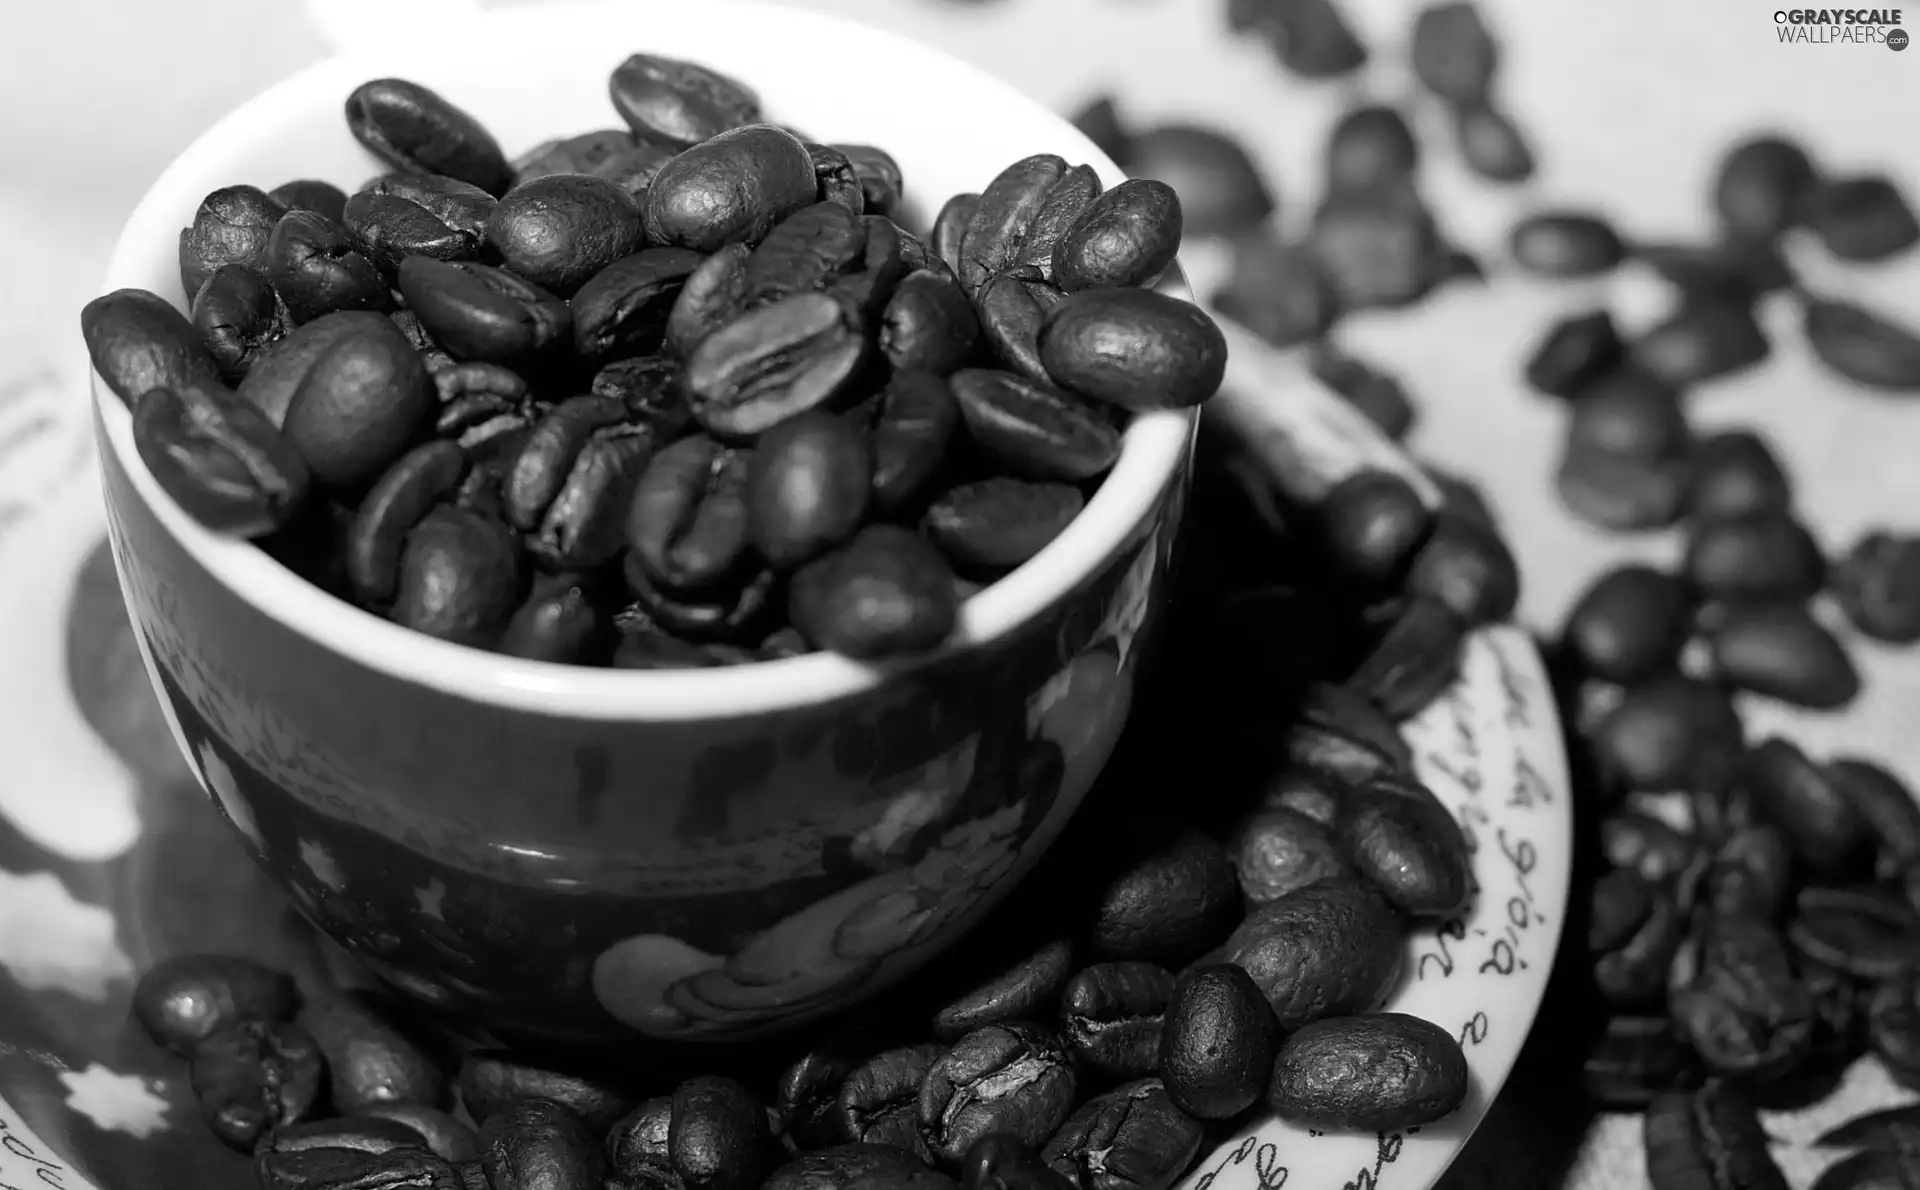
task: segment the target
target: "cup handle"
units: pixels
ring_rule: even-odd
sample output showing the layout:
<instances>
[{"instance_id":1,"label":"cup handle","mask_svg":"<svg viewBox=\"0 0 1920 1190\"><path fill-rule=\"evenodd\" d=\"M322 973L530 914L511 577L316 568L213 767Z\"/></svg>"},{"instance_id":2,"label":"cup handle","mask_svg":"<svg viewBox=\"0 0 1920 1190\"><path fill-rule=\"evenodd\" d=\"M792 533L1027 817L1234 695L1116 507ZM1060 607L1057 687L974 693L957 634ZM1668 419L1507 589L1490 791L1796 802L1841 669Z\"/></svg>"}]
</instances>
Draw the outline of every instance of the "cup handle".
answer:
<instances>
[{"instance_id":1,"label":"cup handle","mask_svg":"<svg viewBox=\"0 0 1920 1190\"><path fill-rule=\"evenodd\" d=\"M301 0L309 21L332 52L339 53L401 41L416 35L427 36L436 28L458 27L481 15L487 7L485 0Z\"/></svg>"}]
</instances>

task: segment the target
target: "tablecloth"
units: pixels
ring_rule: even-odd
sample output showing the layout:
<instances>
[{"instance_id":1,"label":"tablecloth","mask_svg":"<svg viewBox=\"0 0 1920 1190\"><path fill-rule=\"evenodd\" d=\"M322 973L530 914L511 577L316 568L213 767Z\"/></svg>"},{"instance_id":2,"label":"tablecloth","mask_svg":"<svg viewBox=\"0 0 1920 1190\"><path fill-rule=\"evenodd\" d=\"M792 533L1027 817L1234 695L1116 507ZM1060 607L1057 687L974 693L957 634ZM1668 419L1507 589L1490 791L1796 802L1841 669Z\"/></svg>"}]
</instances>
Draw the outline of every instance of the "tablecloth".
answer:
<instances>
[{"instance_id":1,"label":"tablecloth","mask_svg":"<svg viewBox=\"0 0 1920 1190\"><path fill-rule=\"evenodd\" d=\"M1770 6L1713 0L1677 5L1655 0L1482 0L1505 45L1498 88L1535 140L1543 168L1530 186L1502 191L1468 179L1443 151L1430 152L1426 183L1452 233L1474 249L1496 253L1515 214L1550 202L1605 208L1636 234L1663 238L1702 231L1704 190L1717 150L1737 133L1767 125L1803 134L1832 169L1889 171L1906 185L1920 184L1920 145L1904 126L1920 95L1920 57L1872 43L1785 44ZM419 20L458 19L466 0L72 0L12 8L0 47L0 393L79 401L84 373L75 313L94 290L120 221L166 162L226 108L347 39L416 35ZM1110 90L1134 120L1199 119L1232 130L1260 154L1289 218L1312 199L1321 137L1333 114L1360 94L1395 99L1407 94L1405 0L1351 0L1348 6L1377 63L1362 80L1312 86L1282 77L1264 47L1227 36L1222 0L813 0L816 5L933 40L1063 108ZM1569 520L1550 494L1559 411L1519 385L1518 362L1553 313L1606 299L1630 325L1657 317L1664 297L1650 279L1628 273L1597 286L1551 288L1502 277L1489 287L1459 287L1417 310L1351 320L1345 341L1401 375L1424 409L1414 445L1485 484L1524 563L1526 621L1548 631L1593 572L1624 557L1671 558L1671 538L1607 539ZM1702 425L1754 422L1768 430L1794 472L1806 517L1829 547L1842 548L1867 525L1920 529L1920 407L1844 389L1815 370L1792 334L1791 309L1766 311L1778 348L1763 371L1699 392L1692 405ZM1583 1117L1564 1048L1536 1043L1452 1176L1453 1188L1619 1190L1644 1184L1636 1119ZM1790 715L1772 704L1748 708L1756 730L1786 732L1812 751L1855 750L1920 775L1920 669L1908 654L1854 641L1868 694L1841 715ZM1860 1066L1834 1097L1813 1112L1767 1119L1794 1187L1805 1187L1828 1157L1803 1147L1820 1129L1859 1110L1902 1098L1875 1068ZM1800 258L1812 277L1920 320L1920 261L1840 273L1811 253ZM857 63L822 62L823 85L860 86Z\"/></svg>"}]
</instances>

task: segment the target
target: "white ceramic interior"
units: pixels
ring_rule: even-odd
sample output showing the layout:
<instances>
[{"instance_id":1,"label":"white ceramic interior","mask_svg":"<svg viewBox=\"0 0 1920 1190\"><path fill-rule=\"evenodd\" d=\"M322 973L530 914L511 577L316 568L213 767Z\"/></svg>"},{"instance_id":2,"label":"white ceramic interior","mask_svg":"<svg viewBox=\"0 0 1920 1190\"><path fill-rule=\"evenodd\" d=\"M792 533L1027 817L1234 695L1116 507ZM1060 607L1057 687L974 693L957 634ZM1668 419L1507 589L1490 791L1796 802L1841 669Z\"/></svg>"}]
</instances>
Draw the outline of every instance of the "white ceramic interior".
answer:
<instances>
[{"instance_id":1,"label":"white ceramic interior","mask_svg":"<svg viewBox=\"0 0 1920 1190\"><path fill-rule=\"evenodd\" d=\"M1013 160L1042 151L1092 165L1109 187L1125 179L1119 168L1065 120L1005 83L932 47L833 16L737 0L627 0L500 10L417 36L361 47L297 74L230 113L170 165L135 209L114 249L102 290L143 287L182 304L176 238L208 191L241 182L269 188L297 177L321 178L351 191L384 167L351 138L343 118L343 100L361 81L391 75L423 83L480 118L513 157L543 140L621 124L606 93L609 72L636 49L693 59L734 75L759 91L767 117L829 142L866 142L887 148L902 164L909 201L924 221L953 193L979 190ZM495 704L613 720L672 720L755 713L846 697L887 679L887 671L824 654L745 666L663 673L596 670L502 657L440 642L380 620L322 593L246 543L215 536L191 520L154 482L134 452L127 409L96 380L93 391L106 428L104 448L118 452L141 495L191 555L240 596L327 647L374 669ZM1139 416L1128 430L1121 459L1080 517L1035 559L966 603L953 648L967 648L1004 636L1074 589L1144 519L1177 473L1195 421L1190 411Z\"/></svg>"}]
</instances>

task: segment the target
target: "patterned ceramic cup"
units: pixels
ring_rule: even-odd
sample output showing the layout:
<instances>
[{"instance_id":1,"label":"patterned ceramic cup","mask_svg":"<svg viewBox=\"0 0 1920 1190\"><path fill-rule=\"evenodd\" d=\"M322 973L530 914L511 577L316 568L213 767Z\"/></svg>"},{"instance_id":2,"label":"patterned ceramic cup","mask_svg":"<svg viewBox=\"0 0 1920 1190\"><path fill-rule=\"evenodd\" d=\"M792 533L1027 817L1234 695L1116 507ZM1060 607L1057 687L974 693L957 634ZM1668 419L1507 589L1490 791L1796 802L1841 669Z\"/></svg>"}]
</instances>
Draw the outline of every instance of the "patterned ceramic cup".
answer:
<instances>
[{"instance_id":1,"label":"patterned ceramic cup","mask_svg":"<svg viewBox=\"0 0 1920 1190\"><path fill-rule=\"evenodd\" d=\"M95 408L113 553L149 671L178 739L220 810L305 914L392 984L507 1035L562 1041L743 1041L850 1004L922 965L991 908L1057 835L1108 759L1125 719L1180 515L1194 426L1190 413L1151 414L1130 427L1121 460L1082 516L1035 560L968 603L958 644L941 656L882 672L826 655L686 674L583 670L498 657L421 637L332 599L249 546L204 533L156 486L136 456L124 407L96 381ZM230 114L167 169L126 224L103 288L144 287L181 301L175 239L204 194L223 185L320 177L353 189L379 167L348 135L341 103L365 79L395 75L423 82L479 116L513 155L550 136L618 124L604 90L610 69L636 49L705 61L756 86L771 117L829 140L883 144L899 158L923 220L950 193L980 189L1006 163L1039 151L1093 164L1110 186L1123 175L1070 125L1005 85L932 49L833 17L722 0L674 4L626 2L507 10L381 49L362 49L299 74Z\"/></svg>"}]
</instances>

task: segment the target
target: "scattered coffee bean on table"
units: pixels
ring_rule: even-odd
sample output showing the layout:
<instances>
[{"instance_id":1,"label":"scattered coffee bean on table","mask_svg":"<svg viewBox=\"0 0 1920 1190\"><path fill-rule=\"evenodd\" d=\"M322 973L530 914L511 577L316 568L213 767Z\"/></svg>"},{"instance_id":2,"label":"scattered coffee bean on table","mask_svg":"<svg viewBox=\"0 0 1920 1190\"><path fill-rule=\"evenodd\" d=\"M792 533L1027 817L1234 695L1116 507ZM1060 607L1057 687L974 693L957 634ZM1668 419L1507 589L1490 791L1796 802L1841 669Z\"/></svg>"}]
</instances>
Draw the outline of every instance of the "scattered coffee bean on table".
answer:
<instances>
[{"instance_id":1,"label":"scattered coffee bean on table","mask_svg":"<svg viewBox=\"0 0 1920 1190\"><path fill-rule=\"evenodd\" d=\"M1105 193L1093 169L1044 154L1023 159L948 204L929 241L895 220L908 179L884 146L809 143L767 120L752 86L700 65L640 52L613 71L608 94L624 128L562 136L511 162L477 118L409 79L371 80L345 99L347 127L388 168L349 196L314 181L228 186L206 197L178 242L187 314L157 294L123 290L87 304L81 329L102 381L133 410L137 451L157 484L216 533L249 538L318 586L398 625L466 646L554 663L653 669L733 665L825 648L870 661L936 649L950 640L966 595L1020 567L1070 527L1116 461L1132 417L1205 403L1221 383L1226 343L1205 312L1149 289L1174 260L1187 222L1178 185L1142 179ZM1316 59L1337 51L1337 27L1315 18Z\"/></svg>"}]
</instances>

